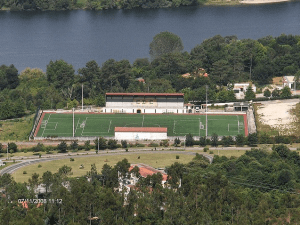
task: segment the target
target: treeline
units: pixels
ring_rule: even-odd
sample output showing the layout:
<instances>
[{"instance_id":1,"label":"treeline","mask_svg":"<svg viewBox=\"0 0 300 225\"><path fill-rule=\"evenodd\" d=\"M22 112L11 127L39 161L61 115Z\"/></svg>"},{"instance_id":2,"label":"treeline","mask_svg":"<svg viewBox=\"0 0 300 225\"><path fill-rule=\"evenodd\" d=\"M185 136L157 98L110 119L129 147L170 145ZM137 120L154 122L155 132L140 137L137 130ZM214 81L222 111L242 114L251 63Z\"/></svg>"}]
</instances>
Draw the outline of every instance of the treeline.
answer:
<instances>
[{"instance_id":1,"label":"treeline","mask_svg":"<svg viewBox=\"0 0 300 225\"><path fill-rule=\"evenodd\" d=\"M194 5L200 5L204 4L207 0L126 0L122 1L110 0L88 0L84 1L74 0L52 0L48 1L44 0L18 0L14 1L8 0L0 0L0 9L4 8L12 11L29 10L61 10L84 9L96 10L111 9L122 9L145 8L159 8L174 7Z\"/></svg>"},{"instance_id":2,"label":"treeline","mask_svg":"<svg viewBox=\"0 0 300 225\"><path fill-rule=\"evenodd\" d=\"M73 66L62 60L52 61L48 64L45 73L38 69L26 69L19 74L13 65L0 67L0 119L14 118L26 113L35 111L37 107L44 109L72 108L77 106L81 101L81 85L84 84L84 105L105 106L104 96L106 92L181 92L185 94L185 102L205 102L206 84L209 88L208 96L209 102L221 102L234 101L235 99L231 84L235 82L251 81L260 87L270 83L273 77L288 75L294 75L299 78L300 72L300 36L284 35L275 38L270 36L255 40L246 39L238 40L236 36L229 36L223 37L218 35L206 40L192 49L190 53L181 51L182 47L180 38L173 38L174 34L164 32L153 38L158 37L162 39L150 44L151 62L148 58L136 59L132 64L127 60L117 61L113 59L109 59L100 66L93 60L86 63L86 66L75 72ZM180 45L174 50L171 46L162 53L158 55L159 43L167 43L173 40ZM274 96L281 96L281 93L273 92ZM253 99L256 95L250 95L249 99ZM186 78L181 75L190 73ZM291 96L288 89L288 94L283 96ZM206 72L209 76L204 76Z\"/></svg>"},{"instance_id":3,"label":"treeline","mask_svg":"<svg viewBox=\"0 0 300 225\"><path fill-rule=\"evenodd\" d=\"M54 174L48 171L40 175L34 173L26 183L16 183L11 175L7 174L0 177L0 187L5 190L5 195L0 196L0 224L30 224L34 225L47 224L151 224L283 224L296 224L300 219L299 212L300 202L299 193L300 169L300 157L298 152L291 151L284 145L274 146L272 152L258 149L252 149L240 157L231 157L231 158L215 156L212 165L202 156L197 154L193 160L187 164L176 163L165 169L168 175L167 182L167 189L162 186L162 175L158 173L144 178L140 176L138 166L129 172L130 163L125 159L119 162L113 167L106 164L99 170L94 163L86 176L78 178L69 178L73 168L64 165ZM131 173L140 178L138 183L126 196L125 189L120 187L120 181L124 180ZM46 193L38 195L40 199L46 199L47 203L39 204L30 203L30 199L36 199L34 191L41 182L45 185ZM23 207L20 201L28 199L28 208ZM43 166L39 165L37 170Z\"/></svg>"}]
</instances>

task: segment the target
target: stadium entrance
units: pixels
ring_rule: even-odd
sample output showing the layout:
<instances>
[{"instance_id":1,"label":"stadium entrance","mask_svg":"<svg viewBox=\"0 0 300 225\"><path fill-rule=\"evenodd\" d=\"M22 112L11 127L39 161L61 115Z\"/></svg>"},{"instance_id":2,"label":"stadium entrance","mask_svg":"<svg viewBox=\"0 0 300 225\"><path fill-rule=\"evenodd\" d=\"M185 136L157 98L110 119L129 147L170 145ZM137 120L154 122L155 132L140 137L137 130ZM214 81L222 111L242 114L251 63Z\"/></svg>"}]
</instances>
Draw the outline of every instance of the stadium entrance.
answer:
<instances>
[{"instance_id":1,"label":"stadium entrance","mask_svg":"<svg viewBox=\"0 0 300 225\"><path fill-rule=\"evenodd\" d=\"M141 109L137 109L137 113L140 114L141 113Z\"/></svg>"}]
</instances>

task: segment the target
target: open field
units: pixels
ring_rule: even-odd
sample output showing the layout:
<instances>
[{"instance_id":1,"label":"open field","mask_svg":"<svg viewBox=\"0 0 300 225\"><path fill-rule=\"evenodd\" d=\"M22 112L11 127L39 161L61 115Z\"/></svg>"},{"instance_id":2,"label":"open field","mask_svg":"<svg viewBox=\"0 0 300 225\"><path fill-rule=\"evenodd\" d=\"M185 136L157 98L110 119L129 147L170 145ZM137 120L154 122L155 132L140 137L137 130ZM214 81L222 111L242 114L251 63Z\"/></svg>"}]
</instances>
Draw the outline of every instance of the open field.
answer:
<instances>
[{"instance_id":1,"label":"open field","mask_svg":"<svg viewBox=\"0 0 300 225\"><path fill-rule=\"evenodd\" d=\"M76 137L97 136L114 136L114 127L168 127L168 136L183 136L190 133L194 136L199 136L199 131L201 136L205 136L205 115L173 114L75 114L74 119L74 131ZM39 137L55 136L62 137L68 137L72 136L73 126L73 121L72 114L51 113L44 114L36 136ZM216 132L219 136L230 135L234 136L240 133L245 135L244 115L208 115L208 136L210 136Z\"/></svg>"},{"instance_id":2,"label":"open field","mask_svg":"<svg viewBox=\"0 0 300 225\"><path fill-rule=\"evenodd\" d=\"M22 117L22 118L0 121L0 141L17 141L28 140L29 135L32 128L34 115L29 115L31 116Z\"/></svg>"},{"instance_id":3,"label":"open field","mask_svg":"<svg viewBox=\"0 0 300 225\"><path fill-rule=\"evenodd\" d=\"M261 102L261 106L255 106L256 116L256 122L258 130L262 132L266 132L272 135L278 134L278 131L282 135L299 135L299 122L299 112L297 115L297 110L299 107L295 110L297 103L299 104L299 99L290 99L288 100L281 100Z\"/></svg>"},{"instance_id":4,"label":"open field","mask_svg":"<svg viewBox=\"0 0 300 225\"><path fill-rule=\"evenodd\" d=\"M168 153L153 154L149 153L145 154L129 154L123 155L105 155L81 158L73 158L76 160L72 162L68 159L56 160L48 162L41 163L42 167L38 168L39 164L35 164L22 168L18 170L14 173L12 175L17 182L27 182L33 173L38 173L41 177L44 172L49 171L53 173L58 172L58 169L64 165L72 167L72 171L73 173L72 177L76 177L85 175L91 168L91 164L95 163L98 171L100 173L104 164L109 164L107 165L114 166L118 162L126 158L131 164L136 163L144 163L149 165L155 168L163 168L171 165L176 162L183 163L187 163L191 161L194 157L193 155L179 154L166 154ZM84 169L78 169L82 163L84 165ZM180 159L176 159L176 155L180 155ZM23 170L27 172L27 174L23 174ZM137 157L140 156L140 159Z\"/></svg>"}]
</instances>

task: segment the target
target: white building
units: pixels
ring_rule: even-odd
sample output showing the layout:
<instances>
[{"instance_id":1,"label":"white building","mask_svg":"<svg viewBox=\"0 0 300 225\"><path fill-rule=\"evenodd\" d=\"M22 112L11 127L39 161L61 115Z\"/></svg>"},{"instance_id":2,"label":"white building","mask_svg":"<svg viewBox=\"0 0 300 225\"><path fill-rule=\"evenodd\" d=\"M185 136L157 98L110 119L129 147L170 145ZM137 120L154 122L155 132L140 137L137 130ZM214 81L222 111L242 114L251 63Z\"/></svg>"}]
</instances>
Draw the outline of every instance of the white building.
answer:
<instances>
[{"instance_id":1,"label":"white building","mask_svg":"<svg viewBox=\"0 0 300 225\"><path fill-rule=\"evenodd\" d=\"M252 86L252 90L253 90L255 94L256 92L256 86L254 84L246 83L235 83L233 89L234 92L237 99L243 99L245 98L245 94L250 84Z\"/></svg>"},{"instance_id":2,"label":"white building","mask_svg":"<svg viewBox=\"0 0 300 225\"><path fill-rule=\"evenodd\" d=\"M104 113L184 113L184 93L106 93L106 106L103 110Z\"/></svg>"},{"instance_id":3,"label":"white building","mask_svg":"<svg viewBox=\"0 0 300 225\"><path fill-rule=\"evenodd\" d=\"M294 89L294 82L295 84L294 80L294 76L284 76L283 79L282 83L283 81L283 87L287 86L291 89Z\"/></svg>"},{"instance_id":4,"label":"white building","mask_svg":"<svg viewBox=\"0 0 300 225\"><path fill-rule=\"evenodd\" d=\"M115 127L115 139L118 140L163 140L168 139L167 134L167 128L163 127Z\"/></svg>"}]
</instances>

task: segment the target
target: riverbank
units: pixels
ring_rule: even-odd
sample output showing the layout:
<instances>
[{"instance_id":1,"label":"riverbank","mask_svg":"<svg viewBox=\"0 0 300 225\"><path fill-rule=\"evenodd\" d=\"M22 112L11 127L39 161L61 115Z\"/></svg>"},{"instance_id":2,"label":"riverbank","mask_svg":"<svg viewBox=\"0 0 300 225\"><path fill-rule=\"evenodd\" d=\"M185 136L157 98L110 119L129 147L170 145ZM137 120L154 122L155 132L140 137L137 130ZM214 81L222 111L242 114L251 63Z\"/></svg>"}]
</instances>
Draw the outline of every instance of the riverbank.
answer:
<instances>
[{"instance_id":1,"label":"riverbank","mask_svg":"<svg viewBox=\"0 0 300 225\"><path fill-rule=\"evenodd\" d=\"M239 2L242 4L263 4L278 3L284 2L288 2L291 0L243 0Z\"/></svg>"},{"instance_id":2,"label":"riverbank","mask_svg":"<svg viewBox=\"0 0 300 225\"><path fill-rule=\"evenodd\" d=\"M189 6L182 3L177 5L168 1L169 0L164 0L164 4L159 5L143 4L141 3L134 6L123 5L117 4L113 6L109 5L105 6L99 3L103 0L97 0L98 4L92 5L88 4L87 0L81 0L80 4L70 4L64 8L58 7L54 5L50 5L45 8L34 8L33 4L26 8L25 6L21 5L16 6L14 5L10 7L4 5L0 10L1 11L55 11L78 10L95 10L100 11L110 9L133 9L142 8L146 9L161 8L177 8ZM199 6L224 6L226 5L231 6L249 4L267 4L274 3L289 2L292 0L199 0L193 3Z\"/></svg>"}]
</instances>

